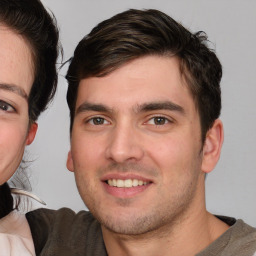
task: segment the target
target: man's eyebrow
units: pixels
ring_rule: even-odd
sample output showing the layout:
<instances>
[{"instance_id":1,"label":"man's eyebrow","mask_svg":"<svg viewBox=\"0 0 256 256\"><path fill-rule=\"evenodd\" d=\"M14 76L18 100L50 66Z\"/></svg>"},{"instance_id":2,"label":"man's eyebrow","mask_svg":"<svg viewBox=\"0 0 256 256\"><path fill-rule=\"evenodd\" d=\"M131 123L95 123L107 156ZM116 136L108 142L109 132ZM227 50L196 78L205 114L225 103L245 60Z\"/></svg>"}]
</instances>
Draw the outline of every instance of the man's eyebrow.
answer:
<instances>
[{"instance_id":1,"label":"man's eyebrow","mask_svg":"<svg viewBox=\"0 0 256 256\"><path fill-rule=\"evenodd\" d=\"M167 110L181 112L179 113L185 114L185 111L183 107L170 101L165 101L163 102L151 102L140 105L138 107L136 110L136 112L142 112L158 110Z\"/></svg>"},{"instance_id":2,"label":"man's eyebrow","mask_svg":"<svg viewBox=\"0 0 256 256\"><path fill-rule=\"evenodd\" d=\"M76 114L78 114L82 112L88 111L105 112L112 112L112 110L105 106L101 104L94 104L86 102L82 103L78 108L77 107Z\"/></svg>"},{"instance_id":3,"label":"man's eyebrow","mask_svg":"<svg viewBox=\"0 0 256 256\"><path fill-rule=\"evenodd\" d=\"M24 89L16 85L12 84L10 84L0 83L0 90L4 90L8 91L13 92L19 95L25 99L28 100L28 96Z\"/></svg>"}]
</instances>

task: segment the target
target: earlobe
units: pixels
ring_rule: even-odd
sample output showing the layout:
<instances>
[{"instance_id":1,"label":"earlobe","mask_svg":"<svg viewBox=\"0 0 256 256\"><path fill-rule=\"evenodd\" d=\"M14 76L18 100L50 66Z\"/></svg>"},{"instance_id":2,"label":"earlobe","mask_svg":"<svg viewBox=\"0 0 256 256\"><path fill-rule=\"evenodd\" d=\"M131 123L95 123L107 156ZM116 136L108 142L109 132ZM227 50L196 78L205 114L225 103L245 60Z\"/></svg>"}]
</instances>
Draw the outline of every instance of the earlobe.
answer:
<instances>
[{"instance_id":1,"label":"earlobe","mask_svg":"<svg viewBox=\"0 0 256 256\"><path fill-rule=\"evenodd\" d=\"M212 171L217 163L219 159L223 142L224 135L222 122L218 119L216 119L211 129L207 132L205 142L203 148L203 153L202 168L201 168L203 172L208 173Z\"/></svg>"},{"instance_id":2,"label":"earlobe","mask_svg":"<svg viewBox=\"0 0 256 256\"><path fill-rule=\"evenodd\" d=\"M74 172L74 169L72 155L70 150L68 153L67 159L66 166L69 171Z\"/></svg>"},{"instance_id":3,"label":"earlobe","mask_svg":"<svg viewBox=\"0 0 256 256\"><path fill-rule=\"evenodd\" d=\"M30 145L33 141L35 137L38 127L38 124L35 122L33 122L30 126L26 140L26 145Z\"/></svg>"}]
</instances>

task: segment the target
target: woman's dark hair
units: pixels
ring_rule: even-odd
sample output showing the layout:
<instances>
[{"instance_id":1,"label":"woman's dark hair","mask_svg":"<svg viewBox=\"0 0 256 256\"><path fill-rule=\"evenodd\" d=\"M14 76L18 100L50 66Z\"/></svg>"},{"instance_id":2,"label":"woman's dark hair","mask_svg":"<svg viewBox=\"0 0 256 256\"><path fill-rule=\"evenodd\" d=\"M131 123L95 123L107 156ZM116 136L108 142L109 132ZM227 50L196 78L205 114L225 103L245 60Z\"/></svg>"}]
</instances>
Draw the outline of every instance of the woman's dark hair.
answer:
<instances>
[{"instance_id":1,"label":"woman's dark hair","mask_svg":"<svg viewBox=\"0 0 256 256\"><path fill-rule=\"evenodd\" d=\"M30 122L36 121L41 112L45 110L52 99L56 91L57 83L56 61L59 53L59 35L54 16L49 14L39 0L0 0L0 24L4 25L23 37L30 46L33 58L34 74L34 81L30 92L28 101L29 117ZM8 184L6 183L0 186L0 218L5 216L14 209L13 201Z\"/></svg>"},{"instance_id":2,"label":"woman's dark hair","mask_svg":"<svg viewBox=\"0 0 256 256\"><path fill-rule=\"evenodd\" d=\"M215 120L219 117L221 108L221 97L220 82L222 75L222 67L216 55L207 45L207 35L203 32L192 33L185 28L180 24L164 13L157 10L138 10L132 9L127 11L120 13L100 23L86 36L82 39L76 48L66 76L68 83L67 101L70 111L70 131L72 130L78 89L81 79L104 76L132 60L149 55L154 55L166 57L176 56L180 61L180 70L194 99L195 104L198 109L200 118L202 142L204 142L207 131L211 128Z\"/></svg>"}]
</instances>

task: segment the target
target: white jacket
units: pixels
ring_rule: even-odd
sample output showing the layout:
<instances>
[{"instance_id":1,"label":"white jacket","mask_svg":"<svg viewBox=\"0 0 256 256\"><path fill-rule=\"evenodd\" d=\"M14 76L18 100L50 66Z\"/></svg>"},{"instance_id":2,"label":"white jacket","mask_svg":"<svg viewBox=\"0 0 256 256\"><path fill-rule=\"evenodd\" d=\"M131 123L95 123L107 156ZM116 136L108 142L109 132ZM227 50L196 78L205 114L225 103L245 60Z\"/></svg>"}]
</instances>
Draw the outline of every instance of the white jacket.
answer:
<instances>
[{"instance_id":1,"label":"white jacket","mask_svg":"<svg viewBox=\"0 0 256 256\"><path fill-rule=\"evenodd\" d=\"M0 256L35 256L35 251L32 237L28 223L24 214L22 214L16 211L13 211L8 215L0 220Z\"/></svg>"}]
</instances>

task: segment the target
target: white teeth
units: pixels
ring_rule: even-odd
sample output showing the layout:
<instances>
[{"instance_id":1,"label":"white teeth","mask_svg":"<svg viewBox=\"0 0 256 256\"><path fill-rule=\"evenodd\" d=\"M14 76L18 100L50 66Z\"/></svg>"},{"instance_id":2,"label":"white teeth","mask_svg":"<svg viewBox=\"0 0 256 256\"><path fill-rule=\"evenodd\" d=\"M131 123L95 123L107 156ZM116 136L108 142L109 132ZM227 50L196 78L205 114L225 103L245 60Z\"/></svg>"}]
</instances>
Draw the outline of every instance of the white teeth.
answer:
<instances>
[{"instance_id":1,"label":"white teeth","mask_svg":"<svg viewBox=\"0 0 256 256\"><path fill-rule=\"evenodd\" d=\"M125 185L124 180L117 180L117 187L122 188L120 187L124 187L124 183Z\"/></svg>"},{"instance_id":2,"label":"white teeth","mask_svg":"<svg viewBox=\"0 0 256 256\"><path fill-rule=\"evenodd\" d=\"M120 180L122 179L110 179L107 181L109 186L111 186L121 188L125 187L128 188L139 186L146 185L150 182L148 182L144 181L135 179L131 180L133 179Z\"/></svg>"},{"instance_id":3,"label":"white teeth","mask_svg":"<svg viewBox=\"0 0 256 256\"><path fill-rule=\"evenodd\" d=\"M142 186L143 185L143 181L139 180L138 183L139 186Z\"/></svg>"},{"instance_id":4,"label":"white teeth","mask_svg":"<svg viewBox=\"0 0 256 256\"><path fill-rule=\"evenodd\" d=\"M135 179L134 178L133 183L132 185L135 186L133 187L138 186L139 182L137 179Z\"/></svg>"},{"instance_id":5,"label":"white teeth","mask_svg":"<svg viewBox=\"0 0 256 256\"><path fill-rule=\"evenodd\" d=\"M124 181L124 186L127 187L132 187L133 185L133 181L130 179L128 179Z\"/></svg>"}]
</instances>

